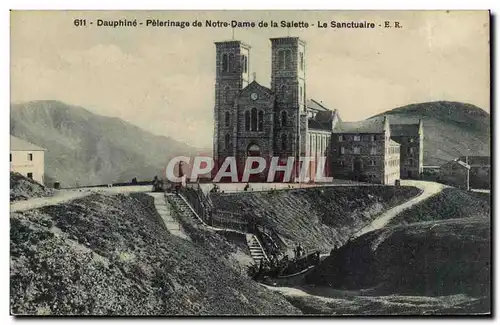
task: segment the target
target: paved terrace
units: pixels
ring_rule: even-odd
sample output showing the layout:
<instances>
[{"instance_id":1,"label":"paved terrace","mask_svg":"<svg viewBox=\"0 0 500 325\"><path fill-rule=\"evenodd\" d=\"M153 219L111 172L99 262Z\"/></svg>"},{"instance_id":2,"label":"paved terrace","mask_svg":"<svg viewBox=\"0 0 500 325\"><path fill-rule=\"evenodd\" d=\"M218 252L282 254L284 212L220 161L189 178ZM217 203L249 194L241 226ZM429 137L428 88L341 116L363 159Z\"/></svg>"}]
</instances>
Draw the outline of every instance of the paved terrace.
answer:
<instances>
[{"instance_id":1,"label":"paved terrace","mask_svg":"<svg viewBox=\"0 0 500 325\"><path fill-rule=\"evenodd\" d=\"M339 180L337 179L332 182L324 183L249 183L250 189L249 187L248 191L267 191L275 189L278 190L288 189L307 188L315 187L332 186L379 186L380 184L363 183L346 180ZM234 193L243 192L245 187L247 183L217 183L220 189L220 191L224 191L224 193ZM214 187L214 183L201 183L200 186L203 192L206 194Z\"/></svg>"}]
</instances>

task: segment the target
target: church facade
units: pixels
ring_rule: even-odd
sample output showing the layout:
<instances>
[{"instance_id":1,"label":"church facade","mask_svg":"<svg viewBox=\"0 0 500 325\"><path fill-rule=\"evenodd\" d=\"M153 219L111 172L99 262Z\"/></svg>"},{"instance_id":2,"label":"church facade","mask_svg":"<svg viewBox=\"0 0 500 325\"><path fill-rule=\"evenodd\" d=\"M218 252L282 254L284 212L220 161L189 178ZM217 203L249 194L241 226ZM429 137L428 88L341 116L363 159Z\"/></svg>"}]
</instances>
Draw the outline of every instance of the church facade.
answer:
<instances>
[{"instance_id":1,"label":"church facade","mask_svg":"<svg viewBox=\"0 0 500 325\"><path fill-rule=\"evenodd\" d=\"M343 149L338 141L343 134L346 141L362 130L347 130L348 123L341 121L338 111L327 108L322 102L307 97L306 58L306 42L296 37L271 38L271 88L261 85L254 78L250 81L250 67L251 47L243 42L234 40L216 43L216 75L215 92L213 157L217 171L227 157L236 157L240 175L247 157L258 156L269 162L261 175L255 175L254 181L266 181L271 158L279 157L280 164L286 164L288 158L293 157L297 163L301 157L313 157L317 161L310 164L308 176L310 180L314 180L318 157L327 157L322 175L362 180L367 175L372 175L365 180L385 184L392 183L395 179L399 179L399 149L390 149L391 155L385 148L400 146L395 141L390 139L390 127L388 122L384 121L381 129L377 129L376 137L378 146L385 147L376 153L378 164L370 165L371 159L366 158L366 163L359 165L359 159L346 158L347 146ZM301 165L295 163L294 176L298 176ZM397 164L388 167L386 160L394 161L397 154ZM276 181L283 177L278 174ZM366 155L372 155L370 149ZM353 149L352 154L357 155Z\"/></svg>"}]
</instances>

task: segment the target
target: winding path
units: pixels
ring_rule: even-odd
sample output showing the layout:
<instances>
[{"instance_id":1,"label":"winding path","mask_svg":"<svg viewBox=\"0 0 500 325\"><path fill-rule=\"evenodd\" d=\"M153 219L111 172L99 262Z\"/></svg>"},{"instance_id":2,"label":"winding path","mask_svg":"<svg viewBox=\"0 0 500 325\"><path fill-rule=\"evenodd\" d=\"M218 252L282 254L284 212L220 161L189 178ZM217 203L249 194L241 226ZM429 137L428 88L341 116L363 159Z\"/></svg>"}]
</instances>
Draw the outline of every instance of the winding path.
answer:
<instances>
[{"instance_id":1,"label":"winding path","mask_svg":"<svg viewBox=\"0 0 500 325\"><path fill-rule=\"evenodd\" d=\"M368 232L382 228L389 223L389 221L399 214L403 211L439 193L448 186L441 184L433 182L412 180L402 180L401 183L402 186L413 186L418 188L422 190L421 194L409 200L404 203L392 208L388 210L378 217L371 222L371 223L355 233L354 238L358 237Z\"/></svg>"},{"instance_id":2,"label":"winding path","mask_svg":"<svg viewBox=\"0 0 500 325\"><path fill-rule=\"evenodd\" d=\"M403 211L439 193L448 186L433 182L410 180L401 180L401 186L414 186L422 190L421 194L399 205L388 210L369 224L357 232L354 236L355 238L372 231L382 228L393 218ZM332 302L336 302L339 295L353 295L360 294L360 292L351 292L340 290L329 289L328 295L323 292L317 294L313 291L321 291L321 288L309 288L310 291L315 293L310 293L299 287L270 286L262 284L261 285L273 291L276 291L285 295L294 296L308 296Z\"/></svg>"},{"instance_id":3,"label":"winding path","mask_svg":"<svg viewBox=\"0 0 500 325\"><path fill-rule=\"evenodd\" d=\"M77 190L55 190L55 195L48 197L35 198L27 200L19 201L10 204L10 212L20 212L52 205L60 204L84 197L94 193L109 193L113 194L139 192L151 192L151 186L124 186L122 187L112 187L106 188L102 187L96 188L84 188Z\"/></svg>"}]
</instances>

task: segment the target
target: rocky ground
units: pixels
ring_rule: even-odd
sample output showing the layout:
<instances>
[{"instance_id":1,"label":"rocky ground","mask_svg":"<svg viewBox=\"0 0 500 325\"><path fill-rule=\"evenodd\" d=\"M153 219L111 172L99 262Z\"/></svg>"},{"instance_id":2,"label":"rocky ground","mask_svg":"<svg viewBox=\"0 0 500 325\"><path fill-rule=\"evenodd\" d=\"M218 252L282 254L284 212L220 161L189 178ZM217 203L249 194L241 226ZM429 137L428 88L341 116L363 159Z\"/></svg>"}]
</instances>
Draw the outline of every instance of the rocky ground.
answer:
<instances>
[{"instance_id":1,"label":"rocky ground","mask_svg":"<svg viewBox=\"0 0 500 325\"><path fill-rule=\"evenodd\" d=\"M237 248L229 244L216 234L201 234L191 242L169 235L154 208L152 198L144 194L123 195L92 194L85 197L66 203L11 214L10 221L11 270L11 313L19 315L213 315L232 314L269 315L300 314L300 310L294 307L280 295L267 290L246 277L230 258Z\"/></svg>"},{"instance_id":2,"label":"rocky ground","mask_svg":"<svg viewBox=\"0 0 500 325\"><path fill-rule=\"evenodd\" d=\"M22 175L18 173L10 172L10 202L25 200L32 198L51 196L55 193L53 190L46 187L31 179L27 178Z\"/></svg>"},{"instance_id":3,"label":"rocky ground","mask_svg":"<svg viewBox=\"0 0 500 325\"><path fill-rule=\"evenodd\" d=\"M368 186L357 187L351 186L340 186L338 187L322 187L262 192L251 192L228 194L216 193L211 195L212 200L217 208L224 211L229 211L254 217L275 230L287 241L292 244L300 242L306 249L314 250L319 249L327 253L334 247L338 247L345 243L353 234L388 209L398 205L420 194L420 190L414 187Z\"/></svg>"}]
</instances>

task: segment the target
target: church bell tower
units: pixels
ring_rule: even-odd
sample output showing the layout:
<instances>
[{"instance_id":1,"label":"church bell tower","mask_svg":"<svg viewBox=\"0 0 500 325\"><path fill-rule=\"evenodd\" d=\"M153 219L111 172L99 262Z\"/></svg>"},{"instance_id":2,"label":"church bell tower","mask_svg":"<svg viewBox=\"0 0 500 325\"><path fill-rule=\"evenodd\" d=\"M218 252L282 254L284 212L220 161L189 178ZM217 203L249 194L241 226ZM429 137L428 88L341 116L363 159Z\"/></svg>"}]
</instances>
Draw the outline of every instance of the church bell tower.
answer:
<instances>
[{"instance_id":1,"label":"church bell tower","mask_svg":"<svg viewBox=\"0 0 500 325\"><path fill-rule=\"evenodd\" d=\"M305 42L297 37L284 37L280 38L271 38L272 50L271 90L276 94L276 101L275 112L277 119L274 142L275 150L282 157L287 157L294 156L297 162L300 156L305 154L305 141L307 129L306 104L306 75L305 54L306 46Z\"/></svg>"},{"instance_id":2,"label":"church bell tower","mask_svg":"<svg viewBox=\"0 0 500 325\"><path fill-rule=\"evenodd\" d=\"M232 40L223 42L216 42L216 81L215 88L214 129L213 157L215 162L215 167L219 167L223 162L226 157L235 155L234 149L235 139L236 112L235 105L235 99L240 90L246 87L249 82L249 63L250 47L240 41Z\"/></svg>"}]
</instances>

